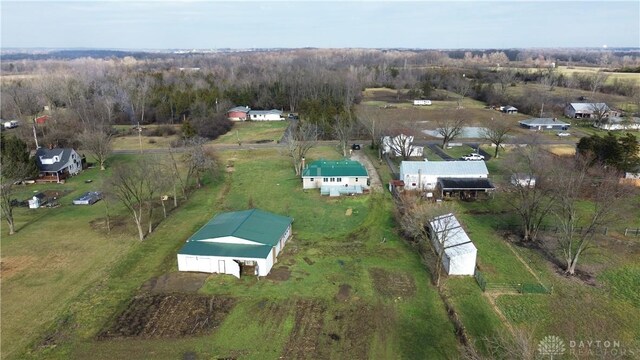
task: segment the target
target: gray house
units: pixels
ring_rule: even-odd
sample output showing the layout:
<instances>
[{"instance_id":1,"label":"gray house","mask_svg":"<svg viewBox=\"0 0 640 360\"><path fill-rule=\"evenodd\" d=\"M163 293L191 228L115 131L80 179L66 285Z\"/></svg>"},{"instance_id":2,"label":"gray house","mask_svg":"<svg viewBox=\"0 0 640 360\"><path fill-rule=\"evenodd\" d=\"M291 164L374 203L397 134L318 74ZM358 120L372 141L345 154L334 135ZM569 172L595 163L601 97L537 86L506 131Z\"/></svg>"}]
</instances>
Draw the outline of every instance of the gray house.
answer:
<instances>
[{"instance_id":1,"label":"gray house","mask_svg":"<svg viewBox=\"0 0 640 360\"><path fill-rule=\"evenodd\" d=\"M61 182L69 176L78 174L82 169L82 158L74 149L68 148L59 148L49 149L39 148L36 152L36 161L39 172L39 176L38 181L53 182Z\"/></svg>"},{"instance_id":2,"label":"gray house","mask_svg":"<svg viewBox=\"0 0 640 360\"><path fill-rule=\"evenodd\" d=\"M569 128L570 124L557 120L557 118L533 118L519 121L519 124L523 127L532 130L566 130Z\"/></svg>"},{"instance_id":3,"label":"gray house","mask_svg":"<svg viewBox=\"0 0 640 360\"><path fill-rule=\"evenodd\" d=\"M619 116L618 112L613 111L604 103L570 103L564 108L564 113L567 117L572 118L581 119L596 118L600 117L601 118L612 116Z\"/></svg>"}]
</instances>

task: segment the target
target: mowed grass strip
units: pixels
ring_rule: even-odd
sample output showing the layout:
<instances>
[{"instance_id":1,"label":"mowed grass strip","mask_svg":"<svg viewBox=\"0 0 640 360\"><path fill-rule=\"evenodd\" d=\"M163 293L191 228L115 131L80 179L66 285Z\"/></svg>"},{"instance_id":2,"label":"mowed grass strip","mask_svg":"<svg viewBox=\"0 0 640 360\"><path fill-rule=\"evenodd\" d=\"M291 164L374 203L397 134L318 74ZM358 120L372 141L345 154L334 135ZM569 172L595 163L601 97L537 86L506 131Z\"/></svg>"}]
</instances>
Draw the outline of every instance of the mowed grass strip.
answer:
<instances>
[{"instance_id":1,"label":"mowed grass strip","mask_svg":"<svg viewBox=\"0 0 640 360\"><path fill-rule=\"evenodd\" d=\"M264 141L265 142L276 142L280 140L289 124L289 121L247 121L243 122L234 122L231 130L212 142L216 144L233 144L244 143L246 144Z\"/></svg>"}]
</instances>

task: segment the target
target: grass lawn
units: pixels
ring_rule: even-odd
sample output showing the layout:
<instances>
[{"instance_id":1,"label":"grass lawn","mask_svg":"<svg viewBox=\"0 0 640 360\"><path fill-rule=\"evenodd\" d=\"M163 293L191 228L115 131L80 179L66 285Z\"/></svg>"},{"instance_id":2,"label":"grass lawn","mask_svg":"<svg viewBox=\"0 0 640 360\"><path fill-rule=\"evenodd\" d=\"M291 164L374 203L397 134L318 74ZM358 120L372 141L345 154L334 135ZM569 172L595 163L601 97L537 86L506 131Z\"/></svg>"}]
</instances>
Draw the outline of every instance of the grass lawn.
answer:
<instances>
[{"instance_id":1,"label":"grass lawn","mask_svg":"<svg viewBox=\"0 0 640 360\"><path fill-rule=\"evenodd\" d=\"M476 149L470 147L466 145L461 145L463 146L453 146L449 148L443 149L448 155L457 160L460 160L461 157L468 154L472 152L476 152ZM458 140L453 141L458 143Z\"/></svg>"},{"instance_id":2,"label":"grass lawn","mask_svg":"<svg viewBox=\"0 0 640 360\"><path fill-rule=\"evenodd\" d=\"M290 358L451 358L457 356L457 342L443 306L419 257L395 232L390 196L384 193L355 197L327 198L314 191L302 190L288 159L275 150L245 150L220 153L221 161L233 166L219 179L196 192L143 242L135 241L135 233L124 233L117 239L97 235L90 229L71 234L51 233L53 227L80 225L101 216L99 203L90 208L76 209L69 206L57 208L58 216L48 215L21 230L2 250L12 255L41 251L41 256L35 263L40 264L52 247L57 247L67 264L56 272L49 268L18 271L12 278L3 278L3 358L157 358L176 359L193 352L198 358L221 358L274 359L288 354ZM261 279L211 275L199 293L236 298L236 305L217 329L206 335L169 339L149 339L95 340L96 335L119 314L144 282L155 276L176 271L176 251L190 235L218 211L245 209L252 206L292 216L294 233L273 270L285 267L290 274L287 279ZM333 148L316 148L308 155L308 159L340 157ZM20 313L20 317L5 317L5 309ZM83 186L82 178L64 185ZM40 300L43 293L56 295ZM38 341L46 334L47 342ZM48 239L44 248L41 239Z\"/></svg>"},{"instance_id":3,"label":"grass lawn","mask_svg":"<svg viewBox=\"0 0 640 360\"><path fill-rule=\"evenodd\" d=\"M104 175L97 169L91 169L69 179L65 184L48 184L28 185L17 190L16 199L26 199L35 191L57 191L66 194L58 198L61 207L36 209L16 208L15 215L17 234L7 236L7 228L3 225L2 236L2 357L14 357L61 313L75 297L80 296L85 289L105 275L107 269L135 245L128 234L115 232L109 236L93 229L89 222L104 215L104 202L99 202L91 206L71 206L73 198L86 191L100 189L98 179ZM88 179L95 180L90 184L84 183Z\"/></svg>"},{"instance_id":4,"label":"grass lawn","mask_svg":"<svg viewBox=\"0 0 640 360\"><path fill-rule=\"evenodd\" d=\"M249 144L250 143L263 142L276 142L280 140L289 124L289 121L248 121L244 122L233 122L233 128L228 132L212 142L218 144L238 144L238 142Z\"/></svg>"},{"instance_id":5,"label":"grass lawn","mask_svg":"<svg viewBox=\"0 0 640 360\"><path fill-rule=\"evenodd\" d=\"M169 148L172 142L178 139L177 135L163 137L163 136L141 136L142 145L138 136L134 135L129 135L127 136L121 136L113 138L113 150L139 150L141 146L143 150Z\"/></svg>"}]
</instances>

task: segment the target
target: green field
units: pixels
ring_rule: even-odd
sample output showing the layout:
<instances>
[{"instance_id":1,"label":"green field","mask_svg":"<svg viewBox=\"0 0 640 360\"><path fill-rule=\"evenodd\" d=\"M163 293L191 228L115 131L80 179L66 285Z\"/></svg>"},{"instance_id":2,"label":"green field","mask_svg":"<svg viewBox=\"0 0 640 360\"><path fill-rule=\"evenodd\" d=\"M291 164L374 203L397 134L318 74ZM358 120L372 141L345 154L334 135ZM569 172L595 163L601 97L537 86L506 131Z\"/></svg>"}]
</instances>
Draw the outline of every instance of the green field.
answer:
<instances>
[{"instance_id":1,"label":"green field","mask_svg":"<svg viewBox=\"0 0 640 360\"><path fill-rule=\"evenodd\" d=\"M283 135L285 130L289 126L289 121L248 121L244 122L233 122L233 128L228 132L212 142L218 144L234 144L243 143L247 144L259 142L271 142L275 143L279 141Z\"/></svg>"},{"instance_id":2,"label":"green field","mask_svg":"<svg viewBox=\"0 0 640 360\"><path fill-rule=\"evenodd\" d=\"M457 356L457 342L443 306L418 255L395 233L390 198L383 194L333 199L322 197L315 191L302 191L288 159L274 150L247 150L221 153L221 160L233 169L194 194L143 242L136 241L133 229L123 225L117 236L108 236L90 227L89 222L105 215L100 202L90 207L75 208L68 204L74 195L91 187L82 180L98 178L98 170L91 170L59 187L73 188L75 192L64 196L63 206L52 209L38 209L39 214L19 211L18 234L3 238L3 259L24 263L22 256L32 256L31 262L9 276L3 271L3 335L2 340L3 358L135 358L146 357L174 359L193 352L200 358L240 357L252 359L279 358L283 353L312 358L348 357L353 358L449 358ZM205 335L167 339L140 339L96 340L96 336L124 309L143 283L155 276L176 273L176 252L187 237L218 211L245 209L252 206L294 217L294 234L273 270L286 266L290 276L279 280L209 276L199 293L234 298L235 306L217 329ZM339 154L330 148L317 148L308 158L338 158ZM53 231L66 227L79 228L72 232ZM131 158L116 157L113 161L126 161ZM125 223L129 218L119 209Z\"/></svg>"}]
</instances>

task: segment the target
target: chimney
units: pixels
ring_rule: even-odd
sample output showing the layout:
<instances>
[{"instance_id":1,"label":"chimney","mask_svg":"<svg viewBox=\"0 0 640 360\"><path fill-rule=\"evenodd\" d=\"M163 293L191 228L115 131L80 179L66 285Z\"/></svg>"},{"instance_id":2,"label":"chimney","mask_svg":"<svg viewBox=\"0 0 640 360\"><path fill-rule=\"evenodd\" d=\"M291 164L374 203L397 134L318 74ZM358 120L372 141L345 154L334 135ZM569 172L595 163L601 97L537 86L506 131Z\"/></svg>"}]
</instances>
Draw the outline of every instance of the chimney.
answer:
<instances>
[{"instance_id":1,"label":"chimney","mask_svg":"<svg viewBox=\"0 0 640 360\"><path fill-rule=\"evenodd\" d=\"M301 162L301 167L304 171L305 167L305 159L306 158L302 157Z\"/></svg>"}]
</instances>

